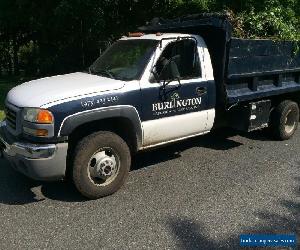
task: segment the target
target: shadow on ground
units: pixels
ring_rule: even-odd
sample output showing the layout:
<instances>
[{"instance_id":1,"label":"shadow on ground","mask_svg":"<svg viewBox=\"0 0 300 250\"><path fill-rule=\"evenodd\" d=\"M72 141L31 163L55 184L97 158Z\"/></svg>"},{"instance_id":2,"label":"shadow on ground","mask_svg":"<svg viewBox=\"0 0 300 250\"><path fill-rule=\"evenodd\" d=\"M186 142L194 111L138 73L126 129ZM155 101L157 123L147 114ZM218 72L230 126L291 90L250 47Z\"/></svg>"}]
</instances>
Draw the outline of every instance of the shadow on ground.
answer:
<instances>
[{"instance_id":1,"label":"shadow on ground","mask_svg":"<svg viewBox=\"0 0 300 250\"><path fill-rule=\"evenodd\" d=\"M50 199L68 202L85 201L85 200L77 191L74 186L69 183L65 182L43 182L35 181L17 172L10 167L8 162L2 159L0 161L0 203L12 205L22 205L32 203L40 202L46 199L45 197Z\"/></svg>"},{"instance_id":2,"label":"shadow on ground","mask_svg":"<svg viewBox=\"0 0 300 250\"><path fill-rule=\"evenodd\" d=\"M16 172L10 167L8 162L2 159L0 161L0 202L6 204L13 204L11 205L20 204L20 205L24 204L36 202L35 194L30 190L40 184L29 179Z\"/></svg>"},{"instance_id":3,"label":"shadow on ground","mask_svg":"<svg viewBox=\"0 0 300 250\"><path fill-rule=\"evenodd\" d=\"M236 249L254 249L252 248L241 248L239 244L239 234L296 234L297 240L297 246L292 248L275 247L277 249L300 249L300 202L296 202L283 199L279 199L278 202L281 207L288 211L285 215L281 215L268 212L270 211L258 211L254 213L254 216L259 219L257 225L242 230L238 235L232 235L225 239L217 239L209 237L206 229L204 225L196 221L191 220L188 218L181 218L169 217L165 222L167 227L171 232L176 240L178 248L187 250L198 249L204 249L208 250L219 249L223 250ZM300 197L300 177L295 177L297 184L297 188L294 193L295 197ZM260 248L256 247L255 249L273 249L275 248Z\"/></svg>"},{"instance_id":4,"label":"shadow on ground","mask_svg":"<svg viewBox=\"0 0 300 250\"><path fill-rule=\"evenodd\" d=\"M290 216L281 216L277 214L260 211L255 214L259 219L259 225L242 231L237 235L233 235L224 240L225 239L213 239L207 236L207 232L205 228L201 223L190 220L187 218L168 218L166 223L168 228L170 229L177 242L177 247L180 249L192 250L193 249L201 249L212 250L219 249L223 250L238 249L252 249L254 248L240 248L239 241L239 234L296 234L298 240L297 247L291 249L300 249L300 241L299 243L300 235L300 204L283 200L279 203L290 211ZM254 249L273 249L275 248L256 248ZM287 249L289 248L282 248L278 247L275 249Z\"/></svg>"},{"instance_id":5,"label":"shadow on ground","mask_svg":"<svg viewBox=\"0 0 300 250\"><path fill-rule=\"evenodd\" d=\"M299 209L299 203L295 203L286 201L281 201L282 206L288 208L293 216L291 217L298 218L296 221L289 216L279 216L277 214L259 211L256 215L259 219L259 225L242 231L237 235L233 235L225 239L216 239L209 237L205 227L201 223L190 220L187 218L169 218L166 222L167 226L176 240L178 249L195 250L203 249L210 250L221 249L225 250L238 249L252 249L254 248L240 248L239 239L240 234L296 234L298 239L298 245L295 249L299 249L300 245L299 241L300 233L300 224ZM257 248L254 249L274 249L274 248ZM288 249L286 248L275 248L278 249Z\"/></svg>"},{"instance_id":6,"label":"shadow on ground","mask_svg":"<svg viewBox=\"0 0 300 250\"><path fill-rule=\"evenodd\" d=\"M238 134L232 130L218 130L209 134L185 140L166 146L149 151L141 153L136 156L132 166L132 170L136 170L160 163L181 157L181 153L188 149L196 147L199 148L207 148L215 150L227 150L241 146L242 144L229 138Z\"/></svg>"}]
</instances>

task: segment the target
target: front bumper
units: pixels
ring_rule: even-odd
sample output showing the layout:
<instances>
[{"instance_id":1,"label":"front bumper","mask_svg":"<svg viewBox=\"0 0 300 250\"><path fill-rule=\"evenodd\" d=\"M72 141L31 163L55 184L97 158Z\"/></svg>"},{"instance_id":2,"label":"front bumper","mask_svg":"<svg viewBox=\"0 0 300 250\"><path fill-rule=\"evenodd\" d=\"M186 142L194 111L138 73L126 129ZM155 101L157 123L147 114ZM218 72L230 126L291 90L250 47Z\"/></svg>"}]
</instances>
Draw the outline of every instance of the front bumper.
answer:
<instances>
[{"instance_id":1,"label":"front bumper","mask_svg":"<svg viewBox=\"0 0 300 250\"><path fill-rule=\"evenodd\" d=\"M0 123L0 149L3 153L4 157L8 160L13 168L31 178L38 180L60 180L65 177L68 146L68 143L48 144L35 144L29 143L25 141L17 141L7 130L6 125L6 121Z\"/></svg>"}]
</instances>

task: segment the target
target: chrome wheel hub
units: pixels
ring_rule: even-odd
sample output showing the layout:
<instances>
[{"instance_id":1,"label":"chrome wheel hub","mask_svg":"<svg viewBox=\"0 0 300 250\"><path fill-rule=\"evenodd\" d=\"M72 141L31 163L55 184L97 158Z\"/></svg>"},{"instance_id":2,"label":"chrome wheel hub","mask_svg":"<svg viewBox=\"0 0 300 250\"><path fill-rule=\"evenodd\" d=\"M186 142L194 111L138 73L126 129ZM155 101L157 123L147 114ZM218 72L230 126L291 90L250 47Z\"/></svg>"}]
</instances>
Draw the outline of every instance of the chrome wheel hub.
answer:
<instances>
[{"instance_id":1,"label":"chrome wheel hub","mask_svg":"<svg viewBox=\"0 0 300 250\"><path fill-rule=\"evenodd\" d=\"M92 160L91 158L90 164L91 176L97 178L106 179L113 175L116 171L116 161L114 156L108 156L104 150L93 155Z\"/></svg>"},{"instance_id":2,"label":"chrome wheel hub","mask_svg":"<svg viewBox=\"0 0 300 250\"><path fill-rule=\"evenodd\" d=\"M88 170L89 178L97 185L106 185L113 181L117 175L118 174L119 166L119 161L117 156L113 151L112 149L104 149L95 153L91 158L88 165Z\"/></svg>"},{"instance_id":3,"label":"chrome wheel hub","mask_svg":"<svg viewBox=\"0 0 300 250\"><path fill-rule=\"evenodd\" d=\"M285 129L286 133L291 133L294 129L296 125L296 123L294 119L294 113L293 115L292 111L289 111L286 117L285 122Z\"/></svg>"}]
</instances>

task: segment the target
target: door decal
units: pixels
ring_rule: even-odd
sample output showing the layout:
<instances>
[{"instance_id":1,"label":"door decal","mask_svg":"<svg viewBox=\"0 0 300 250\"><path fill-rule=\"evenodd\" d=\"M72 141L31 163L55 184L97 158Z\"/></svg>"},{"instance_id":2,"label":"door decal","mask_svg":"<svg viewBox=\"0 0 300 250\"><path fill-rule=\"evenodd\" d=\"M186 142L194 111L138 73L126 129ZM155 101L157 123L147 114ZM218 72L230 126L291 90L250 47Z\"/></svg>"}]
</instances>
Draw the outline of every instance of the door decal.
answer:
<instances>
[{"instance_id":1,"label":"door decal","mask_svg":"<svg viewBox=\"0 0 300 250\"><path fill-rule=\"evenodd\" d=\"M158 116L165 115L173 113L175 115L179 115L180 113L197 111L200 107L202 102L202 98L201 97L191 98L181 99L178 93L174 93L172 96L170 101L160 102L152 104L152 111L154 116Z\"/></svg>"}]
</instances>

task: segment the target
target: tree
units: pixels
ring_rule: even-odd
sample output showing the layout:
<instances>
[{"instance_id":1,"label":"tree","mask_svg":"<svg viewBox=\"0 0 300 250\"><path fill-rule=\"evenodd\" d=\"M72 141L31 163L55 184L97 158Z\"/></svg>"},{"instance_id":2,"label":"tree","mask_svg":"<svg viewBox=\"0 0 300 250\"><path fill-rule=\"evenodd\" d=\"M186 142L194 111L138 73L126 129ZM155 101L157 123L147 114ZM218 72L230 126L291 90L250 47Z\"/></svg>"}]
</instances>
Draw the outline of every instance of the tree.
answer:
<instances>
[{"instance_id":1,"label":"tree","mask_svg":"<svg viewBox=\"0 0 300 250\"><path fill-rule=\"evenodd\" d=\"M243 37L270 37L274 39L291 39L296 40L300 38L299 32L300 24L300 0L294 0L161 0L75 0L0 0L0 54L1 70L17 74L20 69L23 74L36 75L45 75L70 72L85 68L98 57L100 48L104 49L106 45L123 35L155 17L173 18L183 15L204 12L214 12L226 10L230 12L235 26L235 35Z\"/></svg>"}]
</instances>

